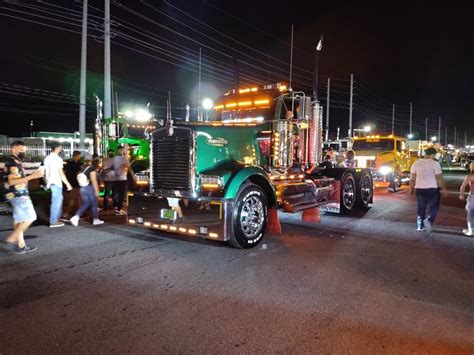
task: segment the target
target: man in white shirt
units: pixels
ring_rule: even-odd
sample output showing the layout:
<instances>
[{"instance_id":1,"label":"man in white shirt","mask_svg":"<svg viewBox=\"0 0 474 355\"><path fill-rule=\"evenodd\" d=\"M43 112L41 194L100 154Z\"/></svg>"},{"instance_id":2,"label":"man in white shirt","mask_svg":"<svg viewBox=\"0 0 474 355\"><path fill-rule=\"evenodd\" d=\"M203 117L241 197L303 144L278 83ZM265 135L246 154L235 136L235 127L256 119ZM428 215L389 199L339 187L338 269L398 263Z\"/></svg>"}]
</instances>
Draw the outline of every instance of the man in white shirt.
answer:
<instances>
[{"instance_id":1,"label":"man in white shirt","mask_svg":"<svg viewBox=\"0 0 474 355\"><path fill-rule=\"evenodd\" d=\"M52 151L44 160L44 166L45 172L44 179L46 183L46 188L51 190L50 222L50 227L52 228L65 226L60 220L62 210L63 196L63 183L67 186L67 191L71 191L72 187L65 175L63 169L63 160L59 155L62 150L62 145L56 141L51 144Z\"/></svg>"},{"instance_id":2,"label":"man in white shirt","mask_svg":"<svg viewBox=\"0 0 474 355\"><path fill-rule=\"evenodd\" d=\"M440 203L441 191L445 194L445 184L440 164L435 160L436 152L436 148L429 148L425 150L425 157L415 162L411 168L410 187L410 193L412 194L416 191L418 205L417 216L417 231L423 231L426 229L430 231L434 222L439 209ZM428 207L428 217L424 218Z\"/></svg>"},{"instance_id":3,"label":"man in white shirt","mask_svg":"<svg viewBox=\"0 0 474 355\"><path fill-rule=\"evenodd\" d=\"M134 179L134 175L132 170L128 159L126 156L126 150L125 146L120 146L118 150L118 155L114 157L113 166L115 176L114 180L113 187L114 202L116 202L115 209L115 215L125 215L126 213L123 209L123 205L125 200L127 188L127 174L131 174Z\"/></svg>"}]
</instances>

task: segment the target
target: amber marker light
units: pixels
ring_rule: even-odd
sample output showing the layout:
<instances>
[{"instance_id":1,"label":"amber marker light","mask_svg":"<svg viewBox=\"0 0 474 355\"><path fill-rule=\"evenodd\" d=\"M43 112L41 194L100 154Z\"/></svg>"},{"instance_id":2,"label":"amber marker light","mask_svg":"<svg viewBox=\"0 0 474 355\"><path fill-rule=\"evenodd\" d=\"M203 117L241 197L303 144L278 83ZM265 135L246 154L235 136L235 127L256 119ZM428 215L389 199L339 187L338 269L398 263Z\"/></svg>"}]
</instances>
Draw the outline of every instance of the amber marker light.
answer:
<instances>
[{"instance_id":1,"label":"amber marker light","mask_svg":"<svg viewBox=\"0 0 474 355\"><path fill-rule=\"evenodd\" d=\"M193 229L189 229L188 232L188 233L193 235L197 234L197 231Z\"/></svg>"},{"instance_id":2,"label":"amber marker light","mask_svg":"<svg viewBox=\"0 0 474 355\"><path fill-rule=\"evenodd\" d=\"M209 237L212 238L218 238L218 234L216 233L209 233Z\"/></svg>"},{"instance_id":3,"label":"amber marker light","mask_svg":"<svg viewBox=\"0 0 474 355\"><path fill-rule=\"evenodd\" d=\"M169 230L173 231L177 231L177 227L173 226L171 226L170 225Z\"/></svg>"},{"instance_id":4,"label":"amber marker light","mask_svg":"<svg viewBox=\"0 0 474 355\"><path fill-rule=\"evenodd\" d=\"M241 101L243 102L239 102L238 105L239 107L244 106L248 106L252 105L252 102L250 101Z\"/></svg>"},{"instance_id":5,"label":"amber marker light","mask_svg":"<svg viewBox=\"0 0 474 355\"><path fill-rule=\"evenodd\" d=\"M227 108L232 108L237 106L237 103L235 102L231 102L233 103L229 103L224 106Z\"/></svg>"},{"instance_id":6,"label":"amber marker light","mask_svg":"<svg viewBox=\"0 0 474 355\"><path fill-rule=\"evenodd\" d=\"M263 99L259 100L255 100L254 103L256 105L267 105L271 102L270 101L269 99Z\"/></svg>"},{"instance_id":7,"label":"amber marker light","mask_svg":"<svg viewBox=\"0 0 474 355\"><path fill-rule=\"evenodd\" d=\"M131 224L136 224L136 220L134 219L130 219L127 221Z\"/></svg>"},{"instance_id":8,"label":"amber marker light","mask_svg":"<svg viewBox=\"0 0 474 355\"><path fill-rule=\"evenodd\" d=\"M144 222L144 225L148 227L152 225L151 224L150 222Z\"/></svg>"},{"instance_id":9,"label":"amber marker light","mask_svg":"<svg viewBox=\"0 0 474 355\"><path fill-rule=\"evenodd\" d=\"M161 227L159 228L166 230L168 229L168 226L164 224L163 224L159 226Z\"/></svg>"}]
</instances>

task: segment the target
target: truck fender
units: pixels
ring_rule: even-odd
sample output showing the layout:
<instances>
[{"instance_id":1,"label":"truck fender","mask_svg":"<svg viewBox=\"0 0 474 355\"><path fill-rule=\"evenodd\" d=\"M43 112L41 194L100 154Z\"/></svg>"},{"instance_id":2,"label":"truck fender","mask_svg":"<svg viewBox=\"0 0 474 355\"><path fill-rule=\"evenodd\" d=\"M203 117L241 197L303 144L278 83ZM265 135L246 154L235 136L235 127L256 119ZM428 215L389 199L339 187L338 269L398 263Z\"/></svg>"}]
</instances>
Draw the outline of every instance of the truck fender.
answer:
<instances>
[{"instance_id":1,"label":"truck fender","mask_svg":"<svg viewBox=\"0 0 474 355\"><path fill-rule=\"evenodd\" d=\"M257 185L261 187L265 193L267 200L269 204L269 208L277 208L277 203L275 191L272 183L263 169L259 167L244 167L244 168L234 173L229 179L225 187L224 198L228 199L232 199L236 198L240 189L246 182L250 182Z\"/></svg>"}]
</instances>

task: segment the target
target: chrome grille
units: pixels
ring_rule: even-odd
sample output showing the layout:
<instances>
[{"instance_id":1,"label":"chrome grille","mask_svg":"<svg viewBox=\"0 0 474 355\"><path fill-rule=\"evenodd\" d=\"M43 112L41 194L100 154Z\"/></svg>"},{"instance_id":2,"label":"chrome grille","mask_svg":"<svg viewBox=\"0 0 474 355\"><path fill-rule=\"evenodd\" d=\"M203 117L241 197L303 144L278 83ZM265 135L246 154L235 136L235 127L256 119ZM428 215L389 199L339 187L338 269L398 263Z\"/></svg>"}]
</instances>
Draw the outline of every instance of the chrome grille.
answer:
<instances>
[{"instance_id":1,"label":"chrome grille","mask_svg":"<svg viewBox=\"0 0 474 355\"><path fill-rule=\"evenodd\" d=\"M192 137L191 130L187 128L174 128L172 135L168 135L168 128L163 128L154 132L152 136L152 159L153 189L180 190L190 191L191 187L191 181L190 177L191 163L190 153L192 146Z\"/></svg>"}]
</instances>

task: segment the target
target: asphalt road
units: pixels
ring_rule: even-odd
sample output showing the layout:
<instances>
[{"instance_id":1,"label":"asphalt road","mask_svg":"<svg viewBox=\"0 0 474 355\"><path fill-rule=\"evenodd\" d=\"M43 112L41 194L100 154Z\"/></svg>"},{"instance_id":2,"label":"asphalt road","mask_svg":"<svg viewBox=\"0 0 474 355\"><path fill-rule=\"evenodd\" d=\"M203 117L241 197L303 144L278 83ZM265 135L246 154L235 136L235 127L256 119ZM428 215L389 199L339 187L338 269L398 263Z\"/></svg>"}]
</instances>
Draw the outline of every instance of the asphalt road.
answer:
<instances>
[{"instance_id":1,"label":"asphalt road","mask_svg":"<svg viewBox=\"0 0 474 355\"><path fill-rule=\"evenodd\" d=\"M323 215L321 225L304 225L297 216L283 216L283 236L267 236L259 248L242 251L208 241L181 238L111 223L94 228L83 221L78 229L71 226L52 230L44 226L33 227L27 234L30 243L39 247L37 252L22 256L10 255L6 246L0 246L0 353L319 353L452 352L472 354L474 349L474 238L463 237L460 231L465 225L465 214L456 192L462 178L461 174L447 173L451 194L444 199L436 229L429 234L415 231L415 202L406 189L394 195L378 190L373 207L367 213L347 217ZM10 224L9 217L0 217L4 229ZM9 231L3 230L0 235L3 239Z\"/></svg>"}]
</instances>

